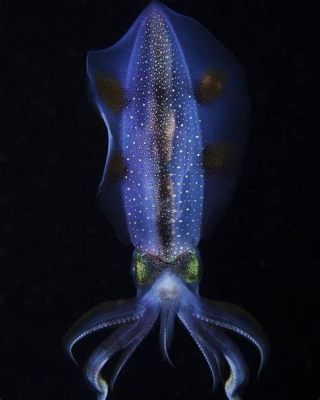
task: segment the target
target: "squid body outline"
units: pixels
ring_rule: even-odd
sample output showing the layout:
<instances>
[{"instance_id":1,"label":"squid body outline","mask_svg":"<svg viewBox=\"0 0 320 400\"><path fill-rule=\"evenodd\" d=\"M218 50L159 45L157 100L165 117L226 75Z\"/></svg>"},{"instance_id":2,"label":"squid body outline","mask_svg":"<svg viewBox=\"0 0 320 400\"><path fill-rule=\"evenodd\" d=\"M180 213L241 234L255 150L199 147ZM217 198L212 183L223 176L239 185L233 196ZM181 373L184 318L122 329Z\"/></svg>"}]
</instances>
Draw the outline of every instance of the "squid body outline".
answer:
<instances>
[{"instance_id":1,"label":"squid body outline","mask_svg":"<svg viewBox=\"0 0 320 400\"><path fill-rule=\"evenodd\" d=\"M67 352L73 358L72 350L76 343L92 332L106 328L115 328L94 351L85 364L84 373L87 380L95 390L98 400L105 400L108 394L108 384L101 374L102 369L115 354L119 356L110 381L111 388L123 366L157 321L160 320L160 344L164 358L171 363L168 352L176 320L180 321L192 338L204 357L212 374L214 390L227 367L228 379L223 383L228 400L240 399L240 393L247 380L248 372L244 358L228 332L238 334L254 344L260 354L260 371L268 355L268 340L258 323L245 311L234 305L204 299L199 296L202 266L197 244L216 224L231 198L242 159L246 138L249 103L245 76L241 67L233 55L202 26L193 19L176 13L157 1L152 1L143 11L123 38L110 48L88 52L87 70L92 97L108 129L108 154L105 169L98 193L102 206L120 239L134 246L132 272L137 290L135 299L104 303L90 311L77 321L66 334L64 341Z\"/></svg>"}]
</instances>

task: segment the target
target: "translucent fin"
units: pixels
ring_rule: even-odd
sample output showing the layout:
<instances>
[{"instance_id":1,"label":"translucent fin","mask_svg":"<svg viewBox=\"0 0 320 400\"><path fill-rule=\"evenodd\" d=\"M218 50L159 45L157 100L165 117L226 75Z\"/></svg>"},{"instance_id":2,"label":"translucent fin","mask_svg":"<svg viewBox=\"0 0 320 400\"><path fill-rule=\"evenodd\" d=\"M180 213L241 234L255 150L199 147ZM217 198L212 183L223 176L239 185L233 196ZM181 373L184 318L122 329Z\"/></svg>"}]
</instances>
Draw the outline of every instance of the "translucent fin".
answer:
<instances>
[{"instance_id":1,"label":"translucent fin","mask_svg":"<svg viewBox=\"0 0 320 400\"><path fill-rule=\"evenodd\" d=\"M101 202L102 208L107 217L110 221L120 240L125 243L131 243L128 234L126 218L123 209L121 190L121 179L110 181L108 177L113 158L122 156L119 144L120 139L122 113L126 106L127 98L127 89L125 86L125 79L130 58L131 50L134 45L135 35L139 27L138 19L123 38L114 45L109 48L97 51L92 51L88 52L87 61L87 71L91 93L94 101L108 129L108 153L102 179L98 191L98 196Z\"/></svg>"}]
</instances>

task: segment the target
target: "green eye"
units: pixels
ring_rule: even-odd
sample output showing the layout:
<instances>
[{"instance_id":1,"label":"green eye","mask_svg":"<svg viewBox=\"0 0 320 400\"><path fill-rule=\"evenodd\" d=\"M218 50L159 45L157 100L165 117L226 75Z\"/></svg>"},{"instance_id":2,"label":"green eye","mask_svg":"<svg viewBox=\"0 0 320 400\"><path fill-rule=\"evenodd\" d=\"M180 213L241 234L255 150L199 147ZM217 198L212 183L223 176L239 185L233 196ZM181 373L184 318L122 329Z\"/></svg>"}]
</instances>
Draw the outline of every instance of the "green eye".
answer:
<instances>
[{"instance_id":1,"label":"green eye","mask_svg":"<svg viewBox=\"0 0 320 400\"><path fill-rule=\"evenodd\" d=\"M184 279L187 283L194 283L198 281L199 280L200 268L199 260L196 254L195 253L191 253L183 275Z\"/></svg>"},{"instance_id":2,"label":"green eye","mask_svg":"<svg viewBox=\"0 0 320 400\"><path fill-rule=\"evenodd\" d=\"M136 282L138 286L145 286L149 284L151 279L151 275L145 258L142 254L138 253L137 254L135 260L135 266L134 264Z\"/></svg>"}]
</instances>

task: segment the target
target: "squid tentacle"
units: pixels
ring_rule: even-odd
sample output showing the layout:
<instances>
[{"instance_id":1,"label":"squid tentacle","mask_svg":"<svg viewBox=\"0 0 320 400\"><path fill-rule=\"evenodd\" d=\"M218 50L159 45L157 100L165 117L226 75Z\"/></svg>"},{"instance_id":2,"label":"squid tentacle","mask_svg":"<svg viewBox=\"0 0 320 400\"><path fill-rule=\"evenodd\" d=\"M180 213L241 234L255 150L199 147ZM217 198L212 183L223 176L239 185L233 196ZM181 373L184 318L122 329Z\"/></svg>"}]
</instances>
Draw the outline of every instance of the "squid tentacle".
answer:
<instances>
[{"instance_id":1,"label":"squid tentacle","mask_svg":"<svg viewBox=\"0 0 320 400\"><path fill-rule=\"evenodd\" d=\"M156 316L154 320L150 319L149 325L145 326L145 328L138 337L125 347L121 352L119 359L111 376L109 382L110 383L110 387L112 390L118 377L121 371L131 356L144 339L148 334L152 328L155 322L156 318Z\"/></svg>"},{"instance_id":2,"label":"squid tentacle","mask_svg":"<svg viewBox=\"0 0 320 400\"><path fill-rule=\"evenodd\" d=\"M177 280L168 282L165 277L150 288L143 296L134 300L112 303L105 303L95 308L75 323L66 337L67 349L71 355L73 345L89 333L107 327L119 325L96 349L89 358L85 366L84 372L87 379L96 391L98 400L105 400L108 394L109 386L101 374L103 368L113 356L120 352L120 356L110 378L110 388L114 386L116 379L130 357L152 328L160 315L160 338L161 348L164 358L172 365L168 352L173 335L175 320L177 316L191 336L208 364L213 380L212 390L215 390L221 378L223 368L226 363L230 372L229 377L224 385L226 395L229 400L240 400L239 393L248 378L248 374L246 364L240 350L223 330L229 330L243 336L257 346L261 355L261 368L267 355L268 342L258 323L247 313L239 307L203 299ZM170 285L179 285L174 289L179 290L179 300L168 299L162 300L159 293L166 288L170 294L175 293Z\"/></svg>"},{"instance_id":3,"label":"squid tentacle","mask_svg":"<svg viewBox=\"0 0 320 400\"><path fill-rule=\"evenodd\" d=\"M260 364L258 370L258 378L259 376L268 356L269 350L269 342L263 330L258 322L248 313L240 307L233 304L207 300L203 299L201 302L201 308L196 309L193 313L193 316L199 320L211 325L215 325L231 331L242 336L254 344L260 352Z\"/></svg>"},{"instance_id":4,"label":"squid tentacle","mask_svg":"<svg viewBox=\"0 0 320 400\"><path fill-rule=\"evenodd\" d=\"M139 307L135 299L128 300L105 302L95 307L87 312L78 320L73 324L64 337L64 346L67 353L77 366L78 364L73 354L73 348L75 344L86 336L98 330L131 322L142 316L144 312L143 307Z\"/></svg>"},{"instance_id":5,"label":"squid tentacle","mask_svg":"<svg viewBox=\"0 0 320 400\"><path fill-rule=\"evenodd\" d=\"M160 339L161 351L164 359L174 368L174 365L170 358L168 351L170 347L172 341L176 314L176 310L169 307L164 307L161 309L160 324Z\"/></svg>"},{"instance_id":6,"label":"squid tentacle","mask_svg":"<svg viewBox=\"0 0 320 400\"><path fill-rule=\"evenodd\" d=\"M104 400L108 394L108 385L104 378L100 374L101 370L111 357L113 355L131 341L133 340L135 329L138 325L138 320L126 326L122 326L118 328L105 340L104 340L92 354L87 362L85 369L85 375L87 379L97 392L99 400Z\"/></svg>"},{"instance_id":7,"label":"squid tentacle","mask_svg":"<svg viewBox=\"0 0 320 400\"><path fill-rule=\"evenodd\" d=\"M136 339L131 342L121 351L119 359L115 367L109 380L109 385L112 391L113 389L116 381L121 371L131 356L137 348L146 335L147 333L137 339Z\"/></svg>"},{"instance_id":8,"label":"squid tentacle","mask_svg":"<svg viewBox=\"0 0 320 400\"><path fill-rule=\"evenodd\" d=\"M87 379L97 392L99 400L105 400L108 394L108 384L101 374L102 369L110 359L114 355L128 346L134 345L138 338L142 337L150 330L158 316L158 310L150 307L143 317L138 318L128 325L120 326L106 339L99 345L89 358L85 366L84 372ZM119 372L124 364L120 366ZM116 380L113 377L113 382Z\"/></svg>"},{"instance_id":9,"label":"squid tentacle","mask_svg":"<svg viewBox=\"0 0 320 400\"><path fill-rule=\"evenodd\" d=\"M219 382L219 377L222 367L222 360L220 355L215 347L205 342L199 333L196 324L188 318L188 314L185 312L179 312L178 317L192 338L202 354L210 370L212 377L212 392L214 392Z\"/></svg>"},{"instance_id":10,"label":"squid tentacle","mask_svg":"<svg viewBox=\"0 0 320 400\"><path fill-rule=\"evenodd\" d=\"M229 365L230 373L229 377L225 383L225 391L229 400L240 400L239 391L244 385L248 379L248 369L244 359L239 349L225 332L213 325L209 326L201 321L200 325L202 338L207 343L214 343L220 350Z\"/></svg>"}]
</instances>

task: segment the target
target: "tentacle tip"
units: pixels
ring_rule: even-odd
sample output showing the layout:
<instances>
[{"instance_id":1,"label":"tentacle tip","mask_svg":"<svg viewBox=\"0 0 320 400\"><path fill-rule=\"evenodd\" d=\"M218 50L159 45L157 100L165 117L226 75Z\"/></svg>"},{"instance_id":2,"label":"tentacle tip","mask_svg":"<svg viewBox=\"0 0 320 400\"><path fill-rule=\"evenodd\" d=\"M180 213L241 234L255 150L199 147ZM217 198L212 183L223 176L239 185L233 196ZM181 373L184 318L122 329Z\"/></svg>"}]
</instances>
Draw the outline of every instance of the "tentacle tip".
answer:
<instances>
[{"instance_id":1,"label":"tentacle tip","mask_svg":"<svg viewBox=\"0 0 320 400\"><path fill-rule=\"evenodd\" d=\"M214 382L213 383L211 389L212 396L214 394L216 390L216 386Z\"/></svg>"},{"instance_id":2,"label":"tentacle tip","mask_svg":"<svg viewBox=\"0 0 320 400\"><path fill-rule=\"evenodd\" d=\"M219 378L214 372L213 370L211 371L212 375L212 381L211 392L213 395L216 391L220 383L220 380L222 380L221 375L220 374L220 379Z\"/></svg>"},{"instance_id":3,"label":"tentacle tip","mask_svg":"<svg viewBox=\"0 0 320 400\"><path fill-rule=\"evenodd\" d=\"M242 400L240 396L237 392L234 392L230 393L226 393L226 395L228 399L229 400Z\"/></svg>"},{"instance_id":4,"label":"tentacle tip","mask_svg":"<svg viewBox=\"0 0 320 400\"><path fill-rule=\"evenodd\" d=\"M97 400L106 400L108 396L109 392L109 386L105 380L103 380L103 385L97 394Z\"/></svg>"},{"instance_id":5,"label":"tentacle tip","mask_svg":"<svg viewBox=\"0 0 320 400\"><path fill-rule=\"evenodd\" d=\"M72 346L71 346L67 344L68 345L64 345L65 350L68 356L77 367L79 367L79 364L76 359L74 355L72 350Z\"/></svg>"},{"instance_id":6,"label":"tentacle tip","mask_svg":"<svg viewBox=\"0 0 320 400\"><path fill-rule=\"evenodd\" d=\"M163 357L163 361L166 361L172 368L176 369L176 367L174 363L172 361L168 355L167 355Z\"/></svg>"},{"instance_id":7,"label":"tentacle tip","mask_svg":"<svg viewBox=\"0 0 320 400\"><path fill-rule=\"evenodd\" d=\"M72 353L70 353L69 356L73 362L77 367L80 367L79 363L77 361Z\"/></svg>"},{"instance_id":8,"label":"tentacle tip","mask_svg":"<svg viewBox=\"0 0 320 400\"><path fill-rule=\"evenodd\" d=\"M261 376L261 374L262 374L268 360L267 361L267 356L266 356L262 359L261 359L258 369L256 377L257 377L257 380L260 380Z\"/></svg>"},{"instance_id":9,"label":"tentacle tip","mask_svg":"<svg viewBox=\"0 0 320 400\"><path fill-rule=\"evenodd\" d=\"M176 368L175 364L174 364L169 355L168 350L166 346L163 346L161 350L162 350L162 353L163 361L168 363L171 367Z\"/></svg>"},{"instance_id":10,"label":"tentacle tip","mask_svg":"<svg viewBox=\"0 0 320 400\"><path fill-rule=\"evenodd\" d=\"M220 384L222 381L222 377L219 378L218 376L213 373L212 374L212 382L211 391L213 395L217 390L220 385Z\"/></svg>"},{"instance_id":11,"label":"tentacle tip","mask_svg":"<svg viewBox=\"0 0 320 400\"><path fill-rule=\"evenodd\" d=\"M109 384L110 391L113 391L114 389L114 387L116 382L117 376L115 377L110 379Z\"/></svg>"},{"instance_id":12,"label":"tentacle tip","mask_svg":"<svg viewBox=\"0 0 320 400\"><path fill-rule=\"evenodd\" d=\"M176 368L169 355L167 346L165 343L161 348L162 355L163 361L168 363L171 367Z\"/></svg>"},{"instance_id":13,"label":"tentacle tip","mask_svg":"<svg viewBox=\"0 0 320 400\"><path fill-rule=\"evenodd\" d=\"M264 368L265 364L264 363L260 364L260 365L258 369L256 377L258 381L259 380L260 380L262 372Z\"/></svg>"},{"instance_id":14,"label":"tentacle tip","mask_svg":"<svg viewBox=\"0 0 320 400\"><path fill-rule=\"evenodd\" d=\"M106 400L108 396L108 387L103 391L98 393L97 396L97 400Z\"/></svg>"}]
</instances>

